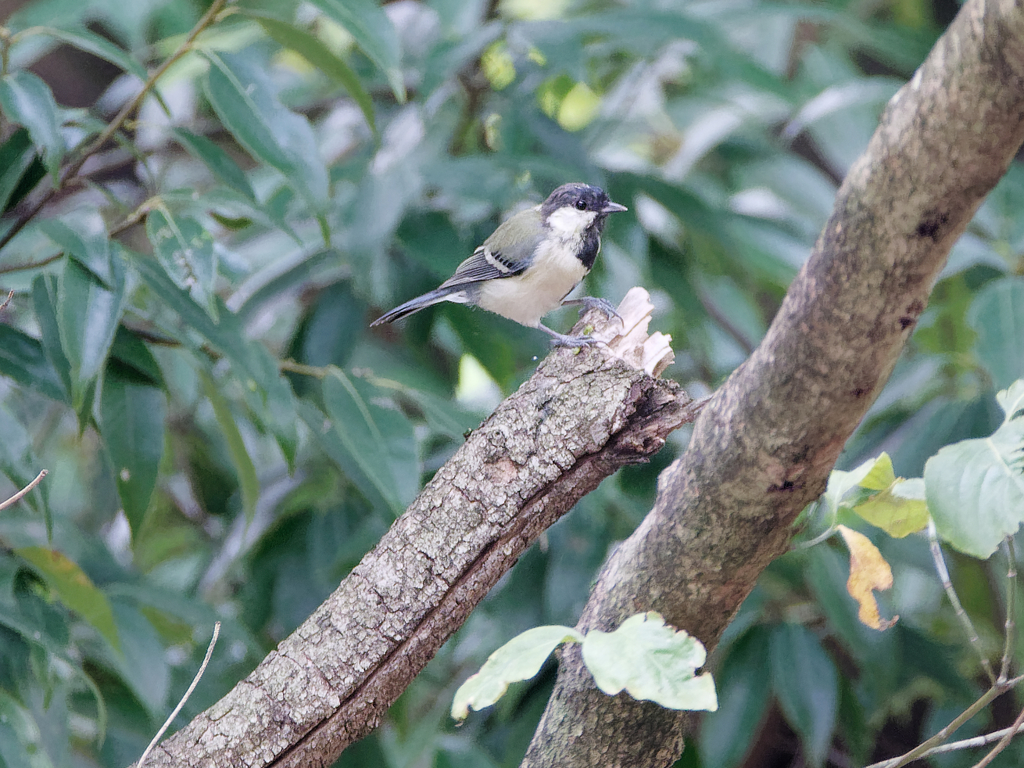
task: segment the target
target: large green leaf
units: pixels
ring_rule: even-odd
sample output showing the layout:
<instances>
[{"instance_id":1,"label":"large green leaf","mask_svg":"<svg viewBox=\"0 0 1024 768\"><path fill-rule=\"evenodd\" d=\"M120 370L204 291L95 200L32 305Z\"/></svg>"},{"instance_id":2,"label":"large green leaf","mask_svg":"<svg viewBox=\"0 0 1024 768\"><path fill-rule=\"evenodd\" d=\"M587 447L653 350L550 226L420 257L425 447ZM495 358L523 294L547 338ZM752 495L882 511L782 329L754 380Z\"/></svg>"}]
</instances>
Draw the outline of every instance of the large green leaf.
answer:
<instances>
[{"instance_id":1,"label":"large green leaf","mask_svg":"<svg viewBox=\"0 0 1024 768\"><path fill-rule=\"evenodd\" d=\"M975 351L981 363L991 376L996 388L1008 388L1015 380L1024 378L1024 277L1007 277L989 283L976 295L967 315L968 322L978 335Z\"/></svg>"},{"instance_id":2,"label":"large green leaf","mask_svg":"<svg viewBox=\"0 0 1024 768\"><path fill-rule=\"evenodd\" d=\"M47 357L39 341L6 324L0 324L0 374L7 376L28 389L58 401L70 403L70 396Z\"/></svg>"},{"instance_id":3,"label":"large green leaf","mask_svg":"<svg viewBox=\"0 0 1024 768\"><path fill-rule=\"evenodd\" d=\"M395 515L400 514L418 491L420 469L415 452L415 440L411 423L396 409L377 404L386 391L380 391L361 379L349 377L339 369L332 367L323 382L323 400L330 420L329 435L325 440L322 428L313 427L327 451L369 500L381 499Z\"/></svg>"},{"instance_id":4,"label":"large green leaf","mask_svg":"<svg viewBox=\"0 0 1024 768\"><path fill-rule=\"evenodd\" d=\"M0 147L0 213L5 212L18 203L42 177L42 171L34 180L27 178L26 173L37 160L36 150L26 129L18 129L12 133ZM38 168L43 169L41 163Z\"/></svg>"},{"instance_id":5,"label":"large green leaf","mask_svg":"<svg viewBox=\"0 0 1024 768\"><path fill-rule=\"evenodd\" d=\"M46 236L87 269L105 286L113 287L114 282L112 260L109 236L99 213L94 211L90 213L75 213L67 222L56 219L50 219L40 222L39 228Z\"/></svg>"},{"instance_id":6,"label":"large green leaf","mask_svg":"<svg viewBox=\"0 0 1024 768\"><path fill-rule=\"evenodd\" d=\"M1024 380L1018 380L1007 390L999 392L996 397L1006 416L1002 424L990 437L964 440L945 447L926 462L924 475L927 504L940 537L958 550L983 560L992 555L1004 538L1014 535L1024 520Z\"/></svg>"},{"instance_id":7,"label":"large green leaf","mask_svg":"<svg viewBox=\"0 0 1024 768\"><path fill-rule=\"evenodd\" d=\"M828 753L836 721L839 692L837 670L814 633L801 625L786 622L774 628L770 640L770 657L773 689L787 720L800 737L804 747L806 760L812 766L822 766Z\"/></svg>"},{"instance_id":8,"label":"large green leaf","mask_svg":"<svg viewBox=\"0 0 1024 768\"><path fill-rule=\"evenodd\" d=\"M58 320L62 348L67 356L71 367L73 406L80 412L85 403L88 390L102 369L115 336L123 308L125 283L125 267L120 258L112 259L111 288L105 287L76 260L66 259L58 284Z\"/></svg>"},{"instance_id":9,"label":"large green leaf","mask_svg":"<svg viewBox=\"0 0 1024 768\"><path fill-rule=\"evenodd\" d=\"M400 66L400 50L397 32L381 6L374 0L313 0L313 4L319 8L330 18L348 31L362 50L384 73L396 98L401 102L405 100L406 94Z\"/></svg>"},{"instance_id":10,"label":"large green leaf","mask_svg":"<svg viewBox=\"0 0 1024 768\"><path fill-rule=\"evenodd\" d=\"M703 717L700 736L697 744L704 768L731 768L740 764L753 743L770 702L770 683L769 666L764 663L768 645L768 634L758 627L747 633L731 647L727 656L715 674L719 698L719 709Z\"/></svg>"},{"instance_id":11,"label":"large green leaf","mask_svg":"<svg viewBox=\"0 0 1024 768\"><path fill-rule=\"evenodd\" d=\"M29 71L19 71L0 78L0 108L10 121L21 125L27 129L35 146L41 150L47 168L55 180L65 151L64 141L60 131L61 115L49 86L39 77Z\"/></svg>"},{"instance_id":12,"label":"large green leaf","mask_svg":"<svg viewBox=\"0 0 1024 768\"><path fill-rule=\"evenodd\" d=\"M360 108L371 130L377 133L372 100L351 68L322 42L305 30L267 16L249 14L261 25L268 35L281 45L299 54L318 70L330 78L346 90Z\"/></svg>"},{"instance_id":13,"label":"large green leaf","mask_svg":"<svg viewBox=\"0 0 1024 768\"><path fill-rule=\"evenodd\" d=\"M255 200L255 194L245 173L223 148L214 142L207 138L182 128L174 128L172 134L180 145L191 155L206 165L213 174L224 183L250 200Z\"/></svg>"},{"instance_id":14,"label":"large green leaf","mask_svg":"<svg viewBox=\"0 0 1024 768\"><path fill-rule=\"evenodd\" d=\"M204 372L200 372L200 376L204 392L212 404L217 422L228 445L229 452L238 477L243 507L247 520L252 521L260 490L259 480L254 466L227 400L221 394L212 378Z\"/></svg>"},{"instance_id":15,"label":"large green leaf","mask_svg":"<svg viewBox=\"0 0 1024 768\"><path fill-rule=\"evenodd\" d=\"M255 417L261 420L274 435L289 465L294 461L297 440L296 407L293 393L278 369L276 360L260 342L246 339L241 320L218 301L217 321L213 320L193 299L188 292L176 286L154 259L136 255L131 262L149 288L169 307L179 315L188 331L182 331L181 342L191 344L189 337L191 333L198 333L218 351L230 360Z\"/></svg>"},{"instance_id":16,"label":"large green leaf","mask_svg":"<svg viewBox=\"0 0 1024 768\"><path fill-rule=\"evenodd\" d=\"M119 639L110 604L103 592L97 588L77 564L61 552L41 547L25 547L14 550L16 554L27 562L33 569L51 588L60 601L99 631L115 648L119 648Z\"/></svg>"},{"instance_id":17,"label":"large green leaf","mask_svg":"<svg viewBox=\"0 0 1024 768\"><path fill-rule=\"evenodd\" d=\"M164 427L166 416L166 395L161 389L143 381L130 369L113 360L107 367L99 402L100 429L114 470L116 484L121 503L133 532L137 533L140 529L157 480L159 464L164 451Z\"/></svg>"},{"instance_id":18,"label":"large green leaf","mask_svg":"<svg viewBox=\"0 0 1024 768\"><path fill-rule=\"evenodd\" d=\"M70 364L62 346L60 334L60 325L57 314L58 290L58 277L52 274L45 274L36 277L32 285L33 306L37 322L40 328L42 348L63 386L65 402L70 403L72 387Z\"/></svg>"},{"instance_id":19,"label":"large green leaf","mask_svg":"<svg viewBox=\"0 0 1024 768\"><path fill-rule=\"evenodd\" d=\"M162 208L150 212L146 221L147 234L159 262L167 274L179 288L186 289L199 305L203 307L212 318L217 319L217 300L214 292L217 275L217 256L212 236L197 220L186 216L176 216L166 209Z\"/></svg>"},{"instance_id":20,"label":"large green leaf","mask_svg":"<svg viewBox=\"0 0 1024 768\"><path fill-rule=\"evenodd\" d=\"M278 170L292 187L316 210L323 210L328 198L328 179L325 166L321 159L313 130L306 118L289 110L278 100L274 86L266 71L247 55L207 52L210 64L205 81L206 92L217 115L235 138L252 156Z\"/></svg>"}]
</instances>

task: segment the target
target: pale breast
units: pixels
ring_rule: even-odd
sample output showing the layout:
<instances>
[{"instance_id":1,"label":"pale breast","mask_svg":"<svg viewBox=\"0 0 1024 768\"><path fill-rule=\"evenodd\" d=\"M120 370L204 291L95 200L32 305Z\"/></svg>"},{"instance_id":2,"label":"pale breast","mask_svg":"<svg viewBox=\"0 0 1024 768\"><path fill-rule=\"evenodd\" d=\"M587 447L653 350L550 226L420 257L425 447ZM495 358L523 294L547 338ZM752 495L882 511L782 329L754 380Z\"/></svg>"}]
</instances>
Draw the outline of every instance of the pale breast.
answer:
<instances>
[{"instance_id":1,"label":"pale breast","mask_svg":"<svg viewBox=\"0 0 1024 768\"><path fill-rule=\"evenodd\" d=\"M489 281L480 285L479 304L482 308L513 320L527 326L536 327L544 315L558 307L563 299L589 272L575 255L576 248L570 243L555 241L555 244L544 243L538 248L533 265L520 276Z\"/></svg>"}]
</instances>

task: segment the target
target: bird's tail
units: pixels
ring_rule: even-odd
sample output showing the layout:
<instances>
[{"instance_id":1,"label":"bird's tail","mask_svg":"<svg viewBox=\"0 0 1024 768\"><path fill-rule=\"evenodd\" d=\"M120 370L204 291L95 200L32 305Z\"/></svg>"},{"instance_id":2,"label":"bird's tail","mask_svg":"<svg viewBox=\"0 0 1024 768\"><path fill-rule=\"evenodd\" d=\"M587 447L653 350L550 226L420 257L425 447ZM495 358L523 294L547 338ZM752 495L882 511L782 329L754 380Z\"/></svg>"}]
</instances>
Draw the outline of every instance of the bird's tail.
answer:
<instances>
[{"instance_id":1,"label":"bird's tail","mask_svg":"<svg viewBox=\"0 0 1024 768\"><path fill-rule=\"evenodd\" d=\"M389 311L371 323L371 327L393 322L433 305L447 300L460 303L460 297L464 296L462 291L449 288L439 288L410 300Z\"/></svg>"}]
</instances>

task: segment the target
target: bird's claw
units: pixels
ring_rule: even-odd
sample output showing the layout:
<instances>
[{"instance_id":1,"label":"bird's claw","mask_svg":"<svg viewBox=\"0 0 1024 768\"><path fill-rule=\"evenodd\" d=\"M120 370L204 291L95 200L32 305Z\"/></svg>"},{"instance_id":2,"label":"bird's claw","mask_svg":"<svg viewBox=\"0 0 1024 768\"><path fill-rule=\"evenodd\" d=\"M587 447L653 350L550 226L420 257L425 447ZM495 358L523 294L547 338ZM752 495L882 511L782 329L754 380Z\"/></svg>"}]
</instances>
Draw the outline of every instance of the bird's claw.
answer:
<instances>
[{"instance_id":1,"label":"bird's claw","mask_svg":"<svg viewBox=\"0 0 1024 768\"><path fill-rule=\"evenodd\" d=\"M577 304L582 306L580 313L581 315L587 311L594 309L602 312L609 320L614 317L618 319L621 325L624 327L624 321L617 311L616 307L609 301L603 298L593 297L580 297L582 298L565 301L563 304Z\"/></svg>"},{"instance_id":2,"label":"bird's claw","mask_svg":"<svg viewBox=\"0 0 1024 768\"><path fill-rule=\"evenodd\" d=\"M551 344L552 348L577 348L593 346L604 342L589 336L581 336L560 335L552 337Z\"/></svg>"}]
</instances>

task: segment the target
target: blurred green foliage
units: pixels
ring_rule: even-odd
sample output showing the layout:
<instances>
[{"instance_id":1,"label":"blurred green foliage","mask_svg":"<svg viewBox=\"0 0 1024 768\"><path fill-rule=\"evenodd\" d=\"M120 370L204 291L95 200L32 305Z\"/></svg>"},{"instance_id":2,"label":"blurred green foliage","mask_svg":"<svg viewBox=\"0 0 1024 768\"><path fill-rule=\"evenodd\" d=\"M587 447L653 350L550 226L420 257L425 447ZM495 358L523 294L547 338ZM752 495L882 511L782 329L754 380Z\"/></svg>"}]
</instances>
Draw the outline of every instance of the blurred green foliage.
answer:
<instances>
[{"instance_id":1,"label":"blurred green foliage","mask_svg":"<svg viewBox=\"0 0 1024 768\"><path fill-rule=\"evenodd\" d=\"M124 766L135 760L192 678L217 619L225 625L214 661L175 727L225 693L324 599L495 402L525 379L547 347L544 335L460 306L433 307L395 328L367 329L380 311L437 285L513 208L573 179L599 184L632 210L611 222L587 291L617 301L635 283L650 289L657 307L653 328L672 334L678 359L667 374L699 396L721 383L759 341L828 214L838 182L864 147L887 100L920 62L956 8L914 0L777 4L761 0L627 3L453 0L374 2L243 0L212 21L130 118L48 205L17 229L34 202L181 44L207 7L189 0L124 3L34 0L2 21L0 91L0 287L15 292L0 325L0 499L24 486L45 466L51 473L22 503L0 512L0 764ZM886 610L902 619L884 634L857 624L842 548L834 541L789 555L771 566L712 658L722 709L706 717L681 764L714 768L794 760L845 765L900 752L955 714L976 693L978 670L931 569L924 539L878 542L897 576ZM494 649L522 630L544 623L574 624L608 549L631 532L652 504L657 473L685 446L682 434L648 466L626 469L584 500L528 553L399 701L381 730L342 756L340 766L513 766L519 763L553 682L552 667L456 731L448 714L454 690ZM1024 374L1024 302L1014 301L1024 273L1024 171L1015 164L957 246L907 352L846 453L844 467L888 450L899 476L919 476L927 458L951 441L990 435L1003 419L992 394ZM954 559L955 581L991 655L1000 647L1005 563ZM568 310L550 321L564 331L573 321Z\"/></svg>"}]
</instances>

